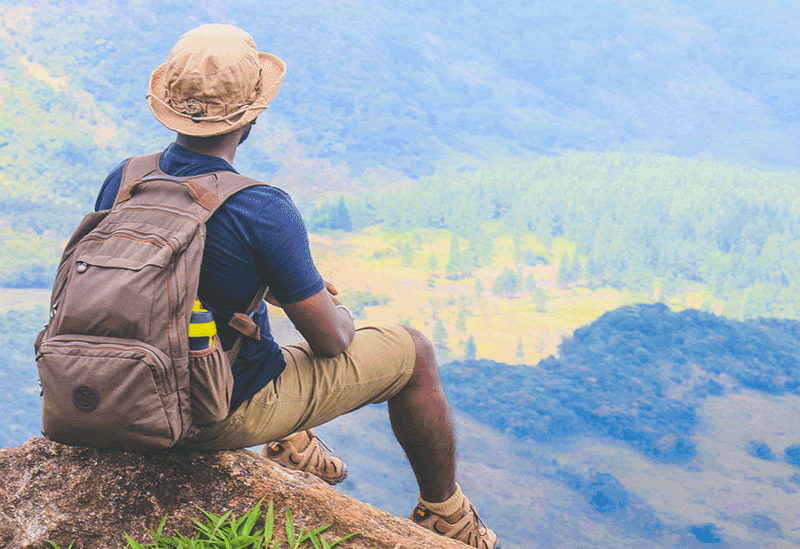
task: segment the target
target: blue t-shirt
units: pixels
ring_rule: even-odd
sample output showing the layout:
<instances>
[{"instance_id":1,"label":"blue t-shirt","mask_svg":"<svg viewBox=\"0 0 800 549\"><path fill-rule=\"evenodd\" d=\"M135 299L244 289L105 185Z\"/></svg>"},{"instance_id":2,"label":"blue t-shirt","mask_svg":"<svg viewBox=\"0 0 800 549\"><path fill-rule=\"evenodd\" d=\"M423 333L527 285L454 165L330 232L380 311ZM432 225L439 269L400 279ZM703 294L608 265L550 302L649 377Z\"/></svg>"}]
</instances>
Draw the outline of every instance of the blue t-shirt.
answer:
<instances>
[{"instance_id":1,"label":"blue t-shirt","mask_svg":"<svg viewBox=\"0 0 800 549\"><path fill-rule=\"evenodd\" d=\"M262 280L280 303L293 303L314 295L324 288L324 282L312 260L307 232L299 212L287 193L275 187L260 185L247 188L231 196L206 223L207 235L200 275L198 297L205 307L213 314L223 349L230 349L239 334L227 325L234 312L245 312ZM280 375L286 367L280 348L271 335L266 307L263 303L254 319L261 331L261 341L245 338L237 359L232 366L234 385L231 407L232 411ZM172 142L160 156L159 168L168 175L184 177L226 170L238 173L229 163L218 157L195 153ZM111 172L104 182L95 205L96 211L112 207L118 192L125 160Z\"/></svg>"}]
</instances>

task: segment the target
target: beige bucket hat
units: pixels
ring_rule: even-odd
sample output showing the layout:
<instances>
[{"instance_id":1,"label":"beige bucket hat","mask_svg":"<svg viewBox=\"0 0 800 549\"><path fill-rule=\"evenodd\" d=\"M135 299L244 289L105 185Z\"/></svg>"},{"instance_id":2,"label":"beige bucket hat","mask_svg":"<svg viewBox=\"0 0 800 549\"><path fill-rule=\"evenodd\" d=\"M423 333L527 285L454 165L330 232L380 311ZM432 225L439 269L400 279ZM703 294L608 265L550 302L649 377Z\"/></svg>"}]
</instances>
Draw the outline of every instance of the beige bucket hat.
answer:
<instances>
[{"instance_id":1,"label":"beige bucket hat","mask_svg":"<svg viewBox=\"0 0 800 549\"><path fill-rule=\"evenodd\" d=\"M149 107L155 116L164 126L181 134L202 137L224 134L250 123L267 107L278 93L286 71L285 64L278 57L258 51L251 35L234 25L208 24L196 28L183 35L173 48L166 63L156 68L152 74L147 97Z\"/></svg>"}]
</instances>

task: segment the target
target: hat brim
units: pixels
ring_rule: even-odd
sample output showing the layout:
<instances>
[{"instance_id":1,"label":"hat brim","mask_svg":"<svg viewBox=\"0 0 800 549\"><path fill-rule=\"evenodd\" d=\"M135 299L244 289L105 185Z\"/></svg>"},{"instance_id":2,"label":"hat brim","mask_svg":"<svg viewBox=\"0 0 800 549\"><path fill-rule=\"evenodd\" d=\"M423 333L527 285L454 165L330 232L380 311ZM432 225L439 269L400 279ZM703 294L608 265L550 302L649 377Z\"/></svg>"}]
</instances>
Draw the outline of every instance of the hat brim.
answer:
<instances>
[{"instance_id":1,"label":"hat brim","mask_svg":"<svg viewBox=\"0 0 800 549\"><path fill-rule=\"evenodd\" d=\"M194 120L187 116L176 113L152 96L163 99L167 98L166 79L166 63L156 68L153 72L150 80L147 100L151 111L159 122L169 129L184 135L199 137L209 137L228 133L250 123L270 104L277 94L283 81L286 71L286 66L281 59L271 54L259 52L258 56L261 69L261 77L260 94L252 103L260 107L246 110L238 117L228 120Z\"/></svg>"}]
</instances>

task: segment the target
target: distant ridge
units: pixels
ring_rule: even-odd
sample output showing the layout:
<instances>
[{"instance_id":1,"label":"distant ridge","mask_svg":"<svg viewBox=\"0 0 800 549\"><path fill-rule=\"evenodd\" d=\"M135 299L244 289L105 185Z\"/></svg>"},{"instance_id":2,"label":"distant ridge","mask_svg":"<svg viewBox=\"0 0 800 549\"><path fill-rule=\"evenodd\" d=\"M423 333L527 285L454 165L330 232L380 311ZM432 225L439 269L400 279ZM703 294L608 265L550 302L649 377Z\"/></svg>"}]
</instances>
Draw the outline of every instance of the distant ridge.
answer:
<instances>
[{"instance_id":1,"label":"distant ridge","mask_svg":"<svg viewBox=\"0 0 800 549\"><path fill-rule=\"evenodd\" d=\"M692 437L698 422L696 408L703 397L749 388L771 394L800 393L800 321L765 319L741 322L692 309L674 313L663 304L626 306L607 313L591 324L581 328L559 346L559 357L548 357L535 366L515 366L486 360L453 362L442 367L442 378L454 406L497 428L520 438L543 440L588 431L600 432L627 442L646 453L668 461L683 461L695 454Z\"/></svg>"}]
</instances>

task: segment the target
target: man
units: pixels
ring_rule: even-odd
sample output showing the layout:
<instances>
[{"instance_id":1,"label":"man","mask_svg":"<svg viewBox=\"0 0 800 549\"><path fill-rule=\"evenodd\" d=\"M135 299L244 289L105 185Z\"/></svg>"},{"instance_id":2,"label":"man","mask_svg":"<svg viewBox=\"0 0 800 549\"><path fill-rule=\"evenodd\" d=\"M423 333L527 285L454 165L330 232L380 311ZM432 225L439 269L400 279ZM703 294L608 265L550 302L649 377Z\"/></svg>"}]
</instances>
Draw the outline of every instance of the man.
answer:
<instances>
[{"instance_id":1,"label":"man","mask_svg":"<svg viewBox=\"0 0 800 549\"><path fill-rule=\"evenodd\" d=\"M230 197L209 220L198 295L203 306L213 314L224 350L229 349L239 334L227 326L234 313L244 311L261 283L269 286L267 300L283 309L306 343L280 348L271 336L264 303L253 317L261 332L260 340L246 339L232 368L235 381L229 417L204 429L183 444L197 449L230 449L265 444L264 455L289 468L307 471L334 485L348 475L342 461L326 452L312 428L367 404L388 401L392 429L408 457L420 487L419 501L410 518L419 525L483 549L500 548L495 533L487 529L455 481L455 436L449 407L438 376L438 368L430 342L416 329L400 326L355 328L351 312L336 299L337 289L322 279L312 261L305 225L288 195L280 189L266 185L247 188ZM164 126L177 132L177 139L160 154L159 169L172 176L190 176L224 170L231 171L237 147L246 139L256 119L276 95L285 75L285 64L275 56L258 51L250 34L229 25L203 25L183 35L171 52L167 62L153 71L147 98L151 111ZM97 210L113 206L127 160L114 169L104 183L96 204Z\"/></svg>"}]
</instances>

